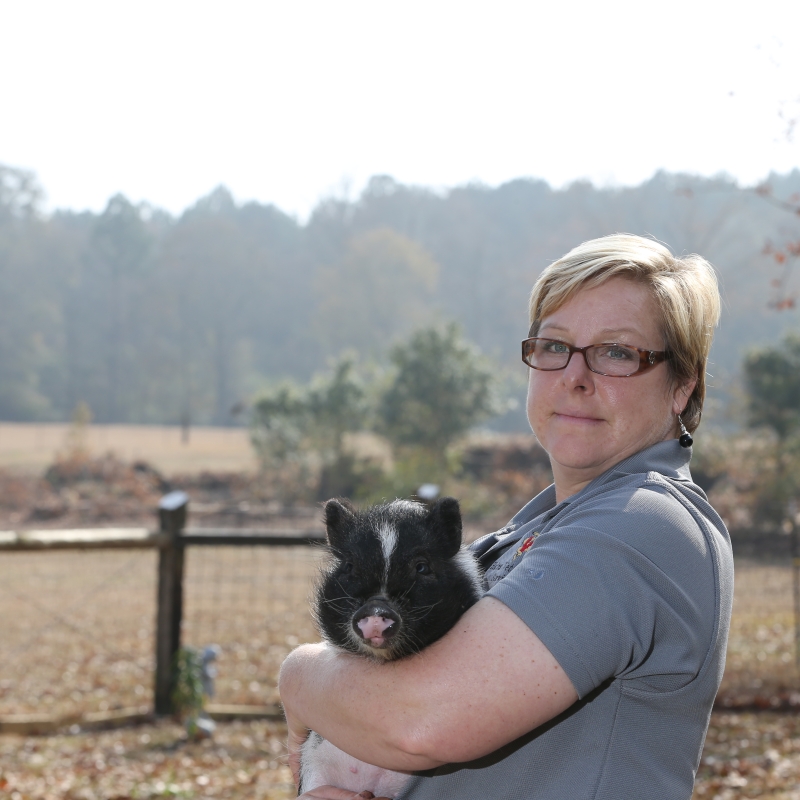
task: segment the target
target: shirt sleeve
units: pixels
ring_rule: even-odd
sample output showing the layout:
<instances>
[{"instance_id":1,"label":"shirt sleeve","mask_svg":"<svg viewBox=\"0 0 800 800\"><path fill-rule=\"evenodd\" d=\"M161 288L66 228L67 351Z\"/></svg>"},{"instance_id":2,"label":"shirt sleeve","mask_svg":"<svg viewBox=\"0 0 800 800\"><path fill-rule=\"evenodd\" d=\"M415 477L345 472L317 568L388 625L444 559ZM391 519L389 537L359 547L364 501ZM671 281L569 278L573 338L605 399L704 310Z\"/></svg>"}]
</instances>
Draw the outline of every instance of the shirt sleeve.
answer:
<instances>
[{"instance_id":1,"label":"shirt sleeve","mask_svg":"<svg viewBox=\"0 0 800 800\"><path fill-rule=\"evenodd\" d=\"M682 687L698 674L709 652L713 634L717 597L712 556L700 525L693 515L661 486L631 489L624 496L606 497L541 535L515 568L488 592L515 612L545 644L567 674L581 698L613 677L629 681L629 686L644 691L671 691Z\"/></svg>"}]
</instances>

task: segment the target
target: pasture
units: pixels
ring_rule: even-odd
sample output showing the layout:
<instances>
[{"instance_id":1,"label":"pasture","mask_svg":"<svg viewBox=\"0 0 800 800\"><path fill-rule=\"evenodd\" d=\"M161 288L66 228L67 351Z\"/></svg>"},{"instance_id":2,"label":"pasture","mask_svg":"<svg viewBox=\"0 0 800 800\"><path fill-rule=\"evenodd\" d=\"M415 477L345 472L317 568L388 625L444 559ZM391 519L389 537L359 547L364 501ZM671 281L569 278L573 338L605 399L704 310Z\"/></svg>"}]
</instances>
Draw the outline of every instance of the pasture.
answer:
<instances>
[{"instance_id":1,"label":"pasture","mask_svg":"<svg viewBox=\"0 0 800 800\"><path fill-rule=\"evenodd\" d=\"M205 471L219 471L238 472L255 470L257 464L249 439L249 430L243 427L191 427L187 442L182 439L182 430L179 426L115 425L89 425L81 433L82 443L92 455L99 456L111 452L125 462L146 461L164 474L189 474ZM0 423L0 468L10 468L16 471L40 473L70 446L70 437L76 431L72 425L60 423Z\"/></svg>"}]
</instances>

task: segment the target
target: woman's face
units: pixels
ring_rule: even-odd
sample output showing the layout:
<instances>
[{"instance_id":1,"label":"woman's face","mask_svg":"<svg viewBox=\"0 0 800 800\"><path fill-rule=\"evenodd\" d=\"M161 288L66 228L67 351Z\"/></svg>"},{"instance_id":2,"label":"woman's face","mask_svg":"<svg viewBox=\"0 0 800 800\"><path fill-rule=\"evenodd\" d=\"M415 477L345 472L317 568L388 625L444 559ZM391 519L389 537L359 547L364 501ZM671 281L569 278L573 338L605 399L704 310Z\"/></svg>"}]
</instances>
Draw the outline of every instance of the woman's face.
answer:
<instances>
[{"instance_id":1,"label":"woman's face","mask_svg":"<svg viewBox=\"0 0 800 800\"><path fill-rule=\"evenodd\" d=\"M582 355L575 352L565 369L557 371L530 370L527 408L529 422L538 440L550 456L558 500L571 495L615 464L646 447L676 435L676 415L682 411L694 386L682 387L672 386L667 366L664 362L643 373L628 377L606 377L590 371ZM543 319L537 336L559 340L578 347L607 342L623 343L647 350L664 350L665 344L660 328L659 310L648 289L642 285L624 278L613 278L597 288L581 290L559 309Z\"/></svg>"}]
</instances>

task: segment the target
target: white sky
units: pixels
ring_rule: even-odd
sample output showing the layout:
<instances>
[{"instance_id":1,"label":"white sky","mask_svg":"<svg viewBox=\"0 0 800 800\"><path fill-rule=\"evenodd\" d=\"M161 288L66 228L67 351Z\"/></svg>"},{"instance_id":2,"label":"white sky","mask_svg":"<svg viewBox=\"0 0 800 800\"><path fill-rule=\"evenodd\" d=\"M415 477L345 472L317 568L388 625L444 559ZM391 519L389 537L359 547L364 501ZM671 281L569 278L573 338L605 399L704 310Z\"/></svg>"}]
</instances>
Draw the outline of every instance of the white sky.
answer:
<instances>
[{"instance_id":1,"label":"white sky","mask_svg":"<svg viewBox=\"0 0 800 800\"><path fill-rule=\"evenodd\" d=\"M747 184L800 165L800 124L793 142L787 142L779 112L800 109L800 1L734 3L727 0L679 2L522 2L451 0L349 2L345 0L250 2L238 1L0 0L0 163L35 170L48 195L48 207L100 210L116 191L178 213L222 182L241 200L258 199L305 218L320 197L331 194L356 196L371 174L392 174L398 181L442 188L477 180L492 185L520 176L541 177L558 186L581 177L604 185L639 183L660 168L710 175L725 172Z\"/></svg>"}]
</instances>

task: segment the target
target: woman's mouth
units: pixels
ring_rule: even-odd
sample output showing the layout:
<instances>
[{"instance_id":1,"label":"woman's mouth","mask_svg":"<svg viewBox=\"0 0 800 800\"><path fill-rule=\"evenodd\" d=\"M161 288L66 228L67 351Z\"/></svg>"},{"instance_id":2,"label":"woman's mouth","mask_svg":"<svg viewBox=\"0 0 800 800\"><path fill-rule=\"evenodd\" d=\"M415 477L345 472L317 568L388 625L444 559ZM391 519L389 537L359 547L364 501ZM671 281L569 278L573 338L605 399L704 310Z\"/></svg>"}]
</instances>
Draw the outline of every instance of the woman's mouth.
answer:
<instances>
[{"instance_id":1,"label":"woman's mouth","mask_svg":"<svg viewBox=\"0 0 800 800\"><path fill-rule=\"evenodd\" d=\"M560 420L570 423L581 424L587 424L598 423L602 421L601 419L577 412L555 412L555 416Z\"/></svg>"}]
</instances>

